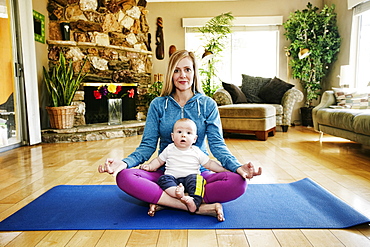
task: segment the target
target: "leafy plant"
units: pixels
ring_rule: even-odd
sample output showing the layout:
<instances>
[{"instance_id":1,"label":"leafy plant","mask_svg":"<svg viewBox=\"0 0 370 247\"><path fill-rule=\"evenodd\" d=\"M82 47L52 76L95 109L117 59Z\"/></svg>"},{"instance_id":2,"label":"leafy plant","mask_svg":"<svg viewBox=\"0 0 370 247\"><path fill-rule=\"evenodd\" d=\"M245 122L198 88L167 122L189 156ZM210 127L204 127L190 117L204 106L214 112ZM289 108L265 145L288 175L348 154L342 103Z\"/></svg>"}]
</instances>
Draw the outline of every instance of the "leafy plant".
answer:
<instances>
[{"instance_id":1,"label":"leafy plant","mask_svg":"<svg viewBox=\"0 0 370 247\"><path fill-rule=\"evenodd\" d=\"M86 74L82 74L83 67L85 66L87 59L85 59L83 65L75 77L74 73L71 60L67 62L62 52L60 52L59 56L59 60L58 64L51 68L49 73L44 66L43 69L44 81L50 96L51 102L51 106L55 107L64 106L70 106L72 102L74 96Z\"/></svg>"},{"instance_id":2,"label":"leafy plant","mask_svg":"<svg viewBox=\"0 0 370 247\"><path fill-rule=\"evenodd\" d=\"M152 85L150 85L146 94L145 95L146 99L149 105L154 98L160 96L162 88L163 82L158 80L159 81L155 81Z\"/></svg>"},{"instance_id":3,"label":"leafy plant","mask_svg":"<svg viewBox=\"0 0 370 247\"><path fill-rule=\"evenodd\" d=\"M205 55L207 54L211 55L207 60L205 67L200 68L200 74L205 78L202 86L204 91L207 96L212 96L217 89L220 85L220 83L216 83L215 79L217 76L216 65L219 61L220 54L225 47L227 40L227 34L231 33L231 29L232 21L234 18L230 12L215 16L205 24L206 25L197 29L203 34L206 41L205 44Z\"/></svg>"},{"instance_id":4,"label":"leafy plant","mask_svg":"<svg viewBox=\"0 0 370 247\"><path fill-rule=\"evenodd\" d=\"M335 5L328 7L326 4L320 12L317 7L313 7L311 3L308 3L307 8L301 11L298 10L290 14L288 20L283 24L286 31L284 35L291 43L287 50L291 57L290 63L293 78L299 79L306 93L306 106L312 106L312 100L317 99L321 93L321 83L328 70L330 65L334 62L339 51L341 41L336 21ZM303 57L303 51L308 52Z\"/></svg>"}]
</instances>

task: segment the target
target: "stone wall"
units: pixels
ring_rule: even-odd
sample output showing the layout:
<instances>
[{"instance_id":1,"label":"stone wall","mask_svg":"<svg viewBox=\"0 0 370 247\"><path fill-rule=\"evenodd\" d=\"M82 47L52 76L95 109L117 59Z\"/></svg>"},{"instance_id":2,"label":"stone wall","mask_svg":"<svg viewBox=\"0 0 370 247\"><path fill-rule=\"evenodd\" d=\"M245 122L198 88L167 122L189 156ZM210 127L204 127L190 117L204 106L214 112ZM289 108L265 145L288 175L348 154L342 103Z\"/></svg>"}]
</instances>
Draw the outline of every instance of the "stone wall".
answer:
<instances>
[{"instance_id":1,"label":"stone wall","mask_svg":"<svg viewBox=\"0 0 370 247\"><path fill-rule=\"evenodd\" d=\"M146 17L146 0L141 0L137 3L133 0L49 0L47 8L49 13L49 19L48 58L50 67L58 60L60 50L64 53L67 59L72 59L75 72L81 68L84 58L89 57L83 71L87 73L85 81L89 82L137 84L137 98L136 102L138 116L145 116L147 111L147 104L145 94L151 82L152 60L152 54L150 46L150 37L149 28Z\"/></svg>"}]
</instances>

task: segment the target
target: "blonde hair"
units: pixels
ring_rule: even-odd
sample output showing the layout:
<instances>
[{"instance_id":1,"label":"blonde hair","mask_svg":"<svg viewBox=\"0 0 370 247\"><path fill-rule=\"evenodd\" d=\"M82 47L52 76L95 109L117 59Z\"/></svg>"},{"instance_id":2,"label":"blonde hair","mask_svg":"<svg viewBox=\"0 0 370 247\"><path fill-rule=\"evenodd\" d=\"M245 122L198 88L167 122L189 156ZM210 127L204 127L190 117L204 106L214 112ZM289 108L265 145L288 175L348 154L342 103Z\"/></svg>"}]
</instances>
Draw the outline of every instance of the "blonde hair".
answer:
<instances>
[{"instance_id":1,"label":"blonde hair","mask_svg":"<svg viewBox=\"0 0 370 247\"><path fill-rule=\"evenodd\" d=\"M186 50L178 50L171 55L167 70L166 78L165 79L160 96L164 96L171 95L175 90L172 78L176 67L180 60L184 58L188 57L192 60L193 64L193 69L194 73L192 89L193 93L199 92L200 93L204 93L202 87L198 71L198 65L194 53Z\"/></svg>"}]
</instances>

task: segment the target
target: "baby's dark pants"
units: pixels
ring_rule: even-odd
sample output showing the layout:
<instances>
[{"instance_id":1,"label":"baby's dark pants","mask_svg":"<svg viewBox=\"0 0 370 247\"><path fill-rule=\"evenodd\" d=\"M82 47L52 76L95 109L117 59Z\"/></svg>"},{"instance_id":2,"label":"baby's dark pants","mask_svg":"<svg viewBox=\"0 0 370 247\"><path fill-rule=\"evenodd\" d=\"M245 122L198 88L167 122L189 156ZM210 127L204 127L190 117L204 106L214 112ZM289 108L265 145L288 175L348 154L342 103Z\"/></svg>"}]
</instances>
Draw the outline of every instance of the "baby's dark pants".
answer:
<instances>
[{"instance_id":1,"label":"baby's dark pants","mask_svg":"<svg viewBox=\"0 0 370 247\"><path fill-rule=\"evenodd\" d=\"M170 175L162 175L158 180L158 185L164 190L165 190L170 187L175 187L182 183L185 188L185 192L189 194L189 196L193 197L196 205L198 209L202 202L204 194L204 187L206 183L206 181L201 175L195 174L191 174L187 176L179 178L176 179L174 176Z\"/></svg>"}]
</instances>

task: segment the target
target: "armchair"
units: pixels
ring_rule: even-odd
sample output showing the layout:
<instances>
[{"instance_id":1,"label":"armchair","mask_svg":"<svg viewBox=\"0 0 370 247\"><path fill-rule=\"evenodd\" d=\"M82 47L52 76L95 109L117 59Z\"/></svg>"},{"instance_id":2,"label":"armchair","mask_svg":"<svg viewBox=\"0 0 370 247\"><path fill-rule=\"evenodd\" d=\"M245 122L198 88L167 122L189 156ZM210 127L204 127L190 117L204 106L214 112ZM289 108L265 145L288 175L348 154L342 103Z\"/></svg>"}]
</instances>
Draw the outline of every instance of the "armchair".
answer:
<instances>
[{"instance_id":1,"label":"armchair","mask_svg":"<svg viewBox=\"0 0 370 247\"><path fill-rule=\"evenodd\" d=\"M303 93L299 90L294 87L290 86L290 88L286 90L281 92L282 97L278 97L278 101L274 100L269 100L264 102L262 93L260 93L262 88L270 82L277 79L277 78L267 80L265 79L266 84L259 85L259 88L254 87L253 89L255 93L259 96L258 98L259 102L250 102L251 95L248 94L252 91L243 90L244 85L240 88L230 84L223 83L224 88L218 89L213 96L213 98L219 106L226 105L235 104L236 99L238 98L238 104L249 104L253 103L264 104L268 104L274 106L276 109L276 126L281 126L283 131L283 132L287 132L290 125L291 125L293 108L296 103L303 100ZM240 100L241 97L237 97L236 98L235 92L239 92L239 96L242 92L244 94L247 101ZM279 91L279 86L271 85L273 90ZM230 90L230 85L232 85L233 89L234 90ZM245 83L244 79L245 75L243 75L243 83ZM279 82L280 86L283 83ZM224 89L228 88L229 90ZM245 97L241 95L243 98Z\"/></svg>"}]
</instances>

